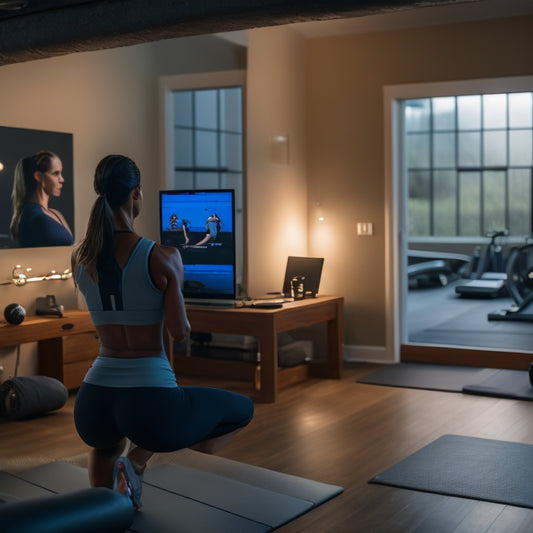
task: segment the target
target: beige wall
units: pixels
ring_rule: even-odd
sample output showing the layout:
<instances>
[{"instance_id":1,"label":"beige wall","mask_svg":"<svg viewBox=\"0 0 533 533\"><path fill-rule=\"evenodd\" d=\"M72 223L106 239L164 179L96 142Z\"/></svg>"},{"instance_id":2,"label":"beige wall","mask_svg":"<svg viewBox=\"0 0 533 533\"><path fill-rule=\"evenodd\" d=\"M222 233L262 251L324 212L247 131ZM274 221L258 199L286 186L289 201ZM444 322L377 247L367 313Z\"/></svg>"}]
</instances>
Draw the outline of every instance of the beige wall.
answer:
<instances>
[{"instance_id":1,"label":"beige wall","mask_svg":"<svg viewBox=\"0 0 533 533\"><path fill-rule=\"evenodd\" d=\"M304 41L292 30L286 27L250 31L248 39L247 96L247 246L248 291L250 296L258 297L269 291L281 291L287 256L292 255L307 255L307 182L305 140L305 128ZM272 146L272 135L285 134L288 138L288 159L283 159L278 152L279 147Z\"/></svg>"},{"instance_id":2,"label":"beige wall","mask_svg":"<svg viewBox=\"0 0 533 533\"><path fill-rule=\"evenodd\" d=\"M309 254L323 253L326 259L323 288L327 292L345 295L345 341L348 346L384 346L386 333L385 276L386 258L384 139L383 87L390 85L482 78L531 75L533 71L533 17L516 18L424 28L402 31L341 36L309 40L306 45L307 75L306 79L307 161L310 208L315 200L321 201L328 223L328 231L317 234L315 221L310 221ZM374 222L374 237L357 237L355 221ZM390 360L392 353L382 355Z\"/></svg>"}]
</instances>

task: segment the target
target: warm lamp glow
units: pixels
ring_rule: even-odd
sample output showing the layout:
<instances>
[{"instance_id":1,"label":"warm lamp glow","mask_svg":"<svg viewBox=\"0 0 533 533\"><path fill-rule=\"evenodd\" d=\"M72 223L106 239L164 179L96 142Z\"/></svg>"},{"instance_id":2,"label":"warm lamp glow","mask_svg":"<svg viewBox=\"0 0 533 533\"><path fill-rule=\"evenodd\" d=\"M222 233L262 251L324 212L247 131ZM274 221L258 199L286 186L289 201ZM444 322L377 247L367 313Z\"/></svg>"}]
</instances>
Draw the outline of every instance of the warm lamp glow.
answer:
<instances>
[{"instance_id":1,"label":"warm lamp glow","mask_svg":"<svg viewBox=\"0 0 533 533\"><path fill-rule=\"evenodd\" d=\"M320 202L316 202L316 218L319 222L323 222L325 219L323 207L321 203Z\"/></svg>"},{"instance_id":2,"label":"warm lamp glow","mask_svg":"<svg viewBox=\"0 0 533 533\"><path fill-rule=\"evenodd\" d=\"M0 160L0 171L1 173L4 169L4 165Z\"/></svg>"}]
</instances>

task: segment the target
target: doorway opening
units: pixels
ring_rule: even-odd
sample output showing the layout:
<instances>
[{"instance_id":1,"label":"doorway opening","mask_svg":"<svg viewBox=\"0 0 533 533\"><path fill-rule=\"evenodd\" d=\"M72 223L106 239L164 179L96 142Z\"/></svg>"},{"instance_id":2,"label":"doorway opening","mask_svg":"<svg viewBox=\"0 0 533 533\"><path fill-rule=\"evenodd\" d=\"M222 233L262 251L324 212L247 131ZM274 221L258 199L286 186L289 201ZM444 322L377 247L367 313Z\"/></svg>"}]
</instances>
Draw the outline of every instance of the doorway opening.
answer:
<instances>
[{"instance_id":1,"label":"doorway opening","mask_svg":"<svg viewBox=\"0 0 533 533\"><path fill-rule=\"evenodd\" d=\"M533 103L530 78L387 87L385 93L387 131L391 131L386 160L390 167L389 178L391 258L393 267L389 274L389 297L396 326L389 332L397 360L418 360L490 366L522 367L533 349L529 341L533 320L495 320L488 317L516 305L505 278L508 261L516 249L526 246L532 233Z\"/></svg>"}]
</instances>

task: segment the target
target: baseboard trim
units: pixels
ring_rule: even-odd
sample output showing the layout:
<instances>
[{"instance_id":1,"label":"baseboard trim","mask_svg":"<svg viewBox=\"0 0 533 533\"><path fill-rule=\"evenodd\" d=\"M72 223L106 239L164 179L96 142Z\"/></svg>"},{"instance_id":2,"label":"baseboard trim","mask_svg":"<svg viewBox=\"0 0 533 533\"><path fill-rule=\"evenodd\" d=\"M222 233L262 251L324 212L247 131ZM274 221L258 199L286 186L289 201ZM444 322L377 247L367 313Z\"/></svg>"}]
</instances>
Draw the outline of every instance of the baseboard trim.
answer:
<instances>
[{"instance_id":1,"label":"baseboard trim","mask_svg":"<svg viewBox=\"0 0 533 533\"><path fill-rule=\"evenodd\" d=\"M345 362L364 362L382 364L390 364L395 362L392 354L387 353L385 346L375 346L353 345L344 345L344 351L343 358Z\"/></svg>"},{"instance_id":2,"label":"baseboard trim","mask_svg":"<svg viewBox=\"0 0 533 533\"><path fill-rule=\"evenodd\" d=\"M430 345L401 345L401 362L417 362L453 365L524 370L528 369L533 359L533 354L530 353L492 350L466 347L461 347Z\"/></svg>"}]
</instances>

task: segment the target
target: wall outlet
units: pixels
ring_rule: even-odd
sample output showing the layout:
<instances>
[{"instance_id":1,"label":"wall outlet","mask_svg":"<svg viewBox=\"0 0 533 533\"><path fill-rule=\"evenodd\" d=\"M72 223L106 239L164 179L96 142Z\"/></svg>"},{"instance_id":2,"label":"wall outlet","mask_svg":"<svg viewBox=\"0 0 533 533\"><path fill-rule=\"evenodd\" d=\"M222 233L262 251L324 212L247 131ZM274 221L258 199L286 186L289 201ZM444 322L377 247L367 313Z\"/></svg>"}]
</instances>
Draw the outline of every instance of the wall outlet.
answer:
<instances>
[{"instance_id":1,"label":"wall outlet","mask_svg":"<svg viewBox=\"0 0 533 533\"><path fill-rule=\"evenodd\" d=\"M357 225L357 235L362 236L371 236L373 233L373 224L370 222L358 222Z\"/></svg>"}]
</instances>

